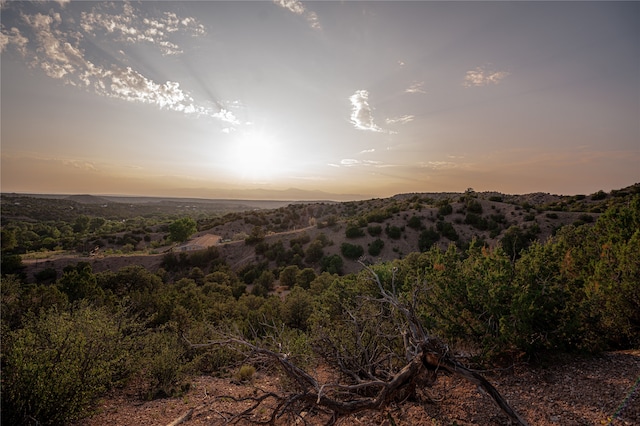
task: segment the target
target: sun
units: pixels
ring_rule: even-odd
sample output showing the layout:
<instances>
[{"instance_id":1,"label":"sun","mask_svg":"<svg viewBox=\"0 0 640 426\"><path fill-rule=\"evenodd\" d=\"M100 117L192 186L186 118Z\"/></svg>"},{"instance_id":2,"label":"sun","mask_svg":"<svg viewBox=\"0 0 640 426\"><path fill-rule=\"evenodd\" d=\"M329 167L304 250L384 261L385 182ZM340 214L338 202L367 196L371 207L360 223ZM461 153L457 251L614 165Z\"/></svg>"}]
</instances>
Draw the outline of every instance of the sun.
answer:
<instances>
[{"instance_id":1,"label":"sun","mask_svg":"<svg viewBox=\"0 0 640 426\"><path fill-rule=\"evenodd\" d=\"M282 157L279 145L275 142L274 138L262 132L247 132L240 135L231 148L229 158L229 165L232 173L246 180L261 181L268 181L276 176L281 169Z\"/></svg>"}]
</instances>

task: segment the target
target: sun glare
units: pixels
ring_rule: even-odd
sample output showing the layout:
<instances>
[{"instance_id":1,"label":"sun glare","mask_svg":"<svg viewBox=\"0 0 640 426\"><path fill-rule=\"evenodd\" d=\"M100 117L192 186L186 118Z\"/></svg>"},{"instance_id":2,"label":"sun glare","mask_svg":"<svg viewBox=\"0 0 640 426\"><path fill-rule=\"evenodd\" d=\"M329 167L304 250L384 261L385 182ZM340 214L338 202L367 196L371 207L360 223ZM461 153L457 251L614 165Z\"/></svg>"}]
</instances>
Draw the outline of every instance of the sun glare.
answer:
<instances>
[{"instance_id":1,"label":"sun glare","mask_svg":"<svg viewBox=\"0 0 640 426\"><path fill-rule=\"evenodd\" d=\"M232 168L233 173L244 179L260 181L268 180L274 177L278 174L279 169L278 165L282 159L277 145L272 138L262 133L254 132L249 132L241 135L234 145L231 150L229 167Z\"/></svg>"}]
</instances>

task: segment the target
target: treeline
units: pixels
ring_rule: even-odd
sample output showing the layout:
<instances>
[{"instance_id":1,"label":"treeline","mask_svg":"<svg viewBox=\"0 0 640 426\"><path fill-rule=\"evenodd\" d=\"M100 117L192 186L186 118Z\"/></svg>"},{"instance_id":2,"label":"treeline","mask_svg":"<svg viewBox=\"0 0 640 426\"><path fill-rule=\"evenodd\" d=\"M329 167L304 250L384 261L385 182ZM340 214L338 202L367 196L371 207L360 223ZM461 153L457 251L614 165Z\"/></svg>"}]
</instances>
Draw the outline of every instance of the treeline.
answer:
<instances>
[{"instance_id":1,"label":"treeline","mask_svg":"<svg viewBox=\"0 0 640 426\"><path fill-rule=\"evenodd\" d=\"M326 357L326 341L343 351L344 359L357 365L359 357L390 359L390 353L400 358L403 337L385 332L385 325L374 320L381 317L378 289L367 272L342 276L289 264L274 270L253 265L235 273L213 248L205 251L166 256L163 268L154 274L140 267L128 267L118 271L95 273L87 262L66 268L62 276L28 285L17 275L3 275L1 300L2 374L2 415L7 424L65 424L89 414L97 399L108 390L135 380L142 384L140 398L146 399L179 394L187 390L189 374L233 375L243 359L238 352L222 347L194 349L188 342L197 343L217 338L221 333L238 333L256 344L274 345L304 366ZM524 236L517 233L494 249L475 242L463 249L451 244L446 251L433 246L422 253L411 253L402 259L371 266L383 283L400 298L413 301L425 329L447 341L454 351L458 346L472 351L478 362L496 362L501 359L548 360L559 354L596 353L604 350L640 347L640 196L635 195L628 203L612 206L592 224L564 226L550 240L519 245ZM290 289L284 296L273 292L275 282ZM267 253L279 253L270 246L258 246Z\"/></svg>"}]
</instances>

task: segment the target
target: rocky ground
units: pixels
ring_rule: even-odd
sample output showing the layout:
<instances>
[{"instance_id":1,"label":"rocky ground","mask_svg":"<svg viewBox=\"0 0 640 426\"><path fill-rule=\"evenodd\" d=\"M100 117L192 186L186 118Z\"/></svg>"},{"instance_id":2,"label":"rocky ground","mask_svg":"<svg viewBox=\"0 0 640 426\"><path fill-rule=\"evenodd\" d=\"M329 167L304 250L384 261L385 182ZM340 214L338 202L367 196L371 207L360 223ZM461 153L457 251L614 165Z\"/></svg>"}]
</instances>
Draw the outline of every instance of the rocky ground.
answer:
<instances>
[{"instance_id":1,"label":"rocky ground","mask_svg":"<svg viewBox=\"0 0 640 426\"><path fill-rule=\"evenodd\" d=\"M544 368L520 365L508 370L483 373L530 425L550 426L563 425L640 425L640 350L607 353L595 358L578 359ZM258 372L252 384L238 384L227 378L205 376L193 378L189 392L178 398L144 401L137 399L135 389L116 392L101 402L95 415L81 422L76 426L129 425L169 425L186 414L191 413L181 425L220 425L247 406L232 399L258 394L258 389L277 390L281 385L279 377ZM456 377L440 375L435 385L423 393L421 402L408 402L390 407L383 412L365 412L344 419L338 424L349 425L508 425L508 419L495 405L491 399L473 386ZM309 424L324 424L325 418L316 418L308 413L304 419ZM267 419L268 410L258 410L254 420L258 421ZM291 419L278 424L292 424ZM298 424L306 424L299 418Z\"/></svg>"}]
</instances>

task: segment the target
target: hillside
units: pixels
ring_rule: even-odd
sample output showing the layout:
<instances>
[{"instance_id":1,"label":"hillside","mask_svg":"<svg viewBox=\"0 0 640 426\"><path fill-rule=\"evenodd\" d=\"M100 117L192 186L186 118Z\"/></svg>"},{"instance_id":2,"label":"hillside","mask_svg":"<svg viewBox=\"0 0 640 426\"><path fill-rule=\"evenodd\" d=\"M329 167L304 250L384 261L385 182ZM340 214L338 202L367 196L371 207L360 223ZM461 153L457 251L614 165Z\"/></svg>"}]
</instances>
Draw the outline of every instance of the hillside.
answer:
<instances>
[{"instance_id":1,"label":"hillside","mask_svg":"<svg viewBox=\"0 0 640 426\"><path fill-rule=\"evenodd\" d=\"M120 217L132 204L83 204L73 200L2 196L12 214L2 221L2 417L13 424L164 424L187 412L186 424L265 420L271 415L275 424L325 424L337 419L368 424L506 424L510 419L518 424L637 424L638 349L640 345L640 295L637 288L640 260L640 184L622 190L570 197L535 194L512 196L494 193L402 194L390 198L348 202L297 203L275 208L208 213L185 201L180 215L171 210Z\"/></svg>"},{"instance_id":2,"label":"hillside","mask_svg":"<svg viewBox=\"0 0 640 426\"><path fill-rule=\"evenodd\" d=\"M625 202L632 195L640 192L640 183L607 194L603 192L588 195L564 196L541 193L514 195L486 192L401 194L390 198L343 202L281 203L267 202L277 208L256 208L261 202L248 202L235 203L223 200L180 202L176 200L139 200L135 203L110 202L102 205L96 202L106 199L84 195L61 200L2 195L3 224L10 225L13 221L66 220L72 223L81 216L140 222L131 229L108 233L105 227L92 235L86 235L77 255L67 251L63 256L38 256L38 262L26 259L28 280L41 270L53 267L60 273L65 266L80 260L90 261L96 271L110 270L131 264L144 264L155 271L160 267L163 252L172 249L162 217L171 218L187 215L198 220L198 232L193 238L209 235L220 237L217 246L221 255L233 269L239 270L255 263L274 270L292 264L313 268L318 272L328 269L320 260L332 258L341 264L338 273L352 273L360 269L357 260L363 257L373 263L402 258L412 252L425 251L434 244L444 250L452 243L464 250L472 241L492 248L507 240L512 255L534 241L544 242L560 228L572 224L594 223L607 206ZM99 256L81 256L88 248L101 247ZM130 244L126 257L118 256L125 244ZM144 217L158 218L148 226ZM356 254L344 256L345 246ZM307 255L311 246L319 253ZM187 249L202 247L185 243Z\"/></svg>"}]
</instances>

